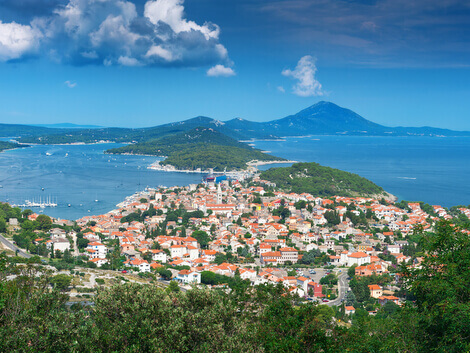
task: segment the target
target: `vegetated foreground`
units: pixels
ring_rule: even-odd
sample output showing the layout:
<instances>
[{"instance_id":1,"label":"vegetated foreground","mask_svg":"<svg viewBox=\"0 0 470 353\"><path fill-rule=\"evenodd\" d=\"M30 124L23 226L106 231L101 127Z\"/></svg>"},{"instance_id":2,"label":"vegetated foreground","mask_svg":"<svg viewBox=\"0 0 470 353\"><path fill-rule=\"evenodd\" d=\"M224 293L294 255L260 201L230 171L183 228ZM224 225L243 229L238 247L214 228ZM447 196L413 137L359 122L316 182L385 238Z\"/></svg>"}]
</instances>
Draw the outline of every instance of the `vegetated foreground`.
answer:
<instances>
[{"instance_id":1,"label":"vegetated foreground","mask_svg":"<svg viewBox=\"0 0 470 353\"><path fill-rule=\"evenodd\" d=\"M307 304L297 305L297 299L282 286L264 285L249 287L242 282L230 292L195 289L184 292L172 292L149 285L127 284L99 290L94 300L94 308L78 306L66 310L67 297L56 287L51 292L47 285L50 279L48 271L38 263L15 264L4 255L0 257L0 351L43 352L279 352L464 352L469 350L470 289L467 284L470 280L470 239L466 231L454 227L448 222L442 221L437 224L434 233L421 233L424 256L420 267L401 266L399 274L415 304L408 303L400 307L393 304L386 305L373 317L363 309L356 311L351 324L343 325L344 307L337 310L321 305Z\"/></svg>"},{"instance_id":2,"label":"vegetated foreground","mask_svg":"<svg viewBox=\"0 0 470 353\"><path fill-rule=\"evenodd\" d=\"M298 163L294 164L290 167L276 168L272 168L261 173L260 177L271 182L275 183L278 188L291 191L298 194L305 193L321 196L331 196L336 195L340 196L377 195L384 194L384 189L365 178L355 174L328 167L322 166L317 163L313 163Z\"/></svg>"}]
</instances>

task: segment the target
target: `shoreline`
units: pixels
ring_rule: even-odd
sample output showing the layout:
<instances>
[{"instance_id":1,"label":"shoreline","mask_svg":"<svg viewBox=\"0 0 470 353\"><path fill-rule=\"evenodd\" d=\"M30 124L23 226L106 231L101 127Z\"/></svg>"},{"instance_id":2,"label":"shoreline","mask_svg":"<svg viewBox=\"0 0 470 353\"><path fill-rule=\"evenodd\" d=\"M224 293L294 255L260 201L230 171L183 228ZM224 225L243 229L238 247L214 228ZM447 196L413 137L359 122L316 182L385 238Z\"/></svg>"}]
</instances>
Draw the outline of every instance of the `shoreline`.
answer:
<instances>
[{"instance_id":1,"label":"shoreline","mask_svg":"<svg viewBox=\"0 0 470 353\"><path fill-rule=\"evenodd\" d=\"M198 168L194 170L182 169L178 169L172 165L160 165L160 161L156 161L146 168L159 171L171 172L190 173L209 174L214 172L209 169L205 170ZM249 168L256 168L257 166L273 164L288 164L299 163L296 161L285 160L281 161L251 161L246 163L248 168L245 170L231 170L225 172L227 173L250 173Z\"/></svg>"}]
</instances>

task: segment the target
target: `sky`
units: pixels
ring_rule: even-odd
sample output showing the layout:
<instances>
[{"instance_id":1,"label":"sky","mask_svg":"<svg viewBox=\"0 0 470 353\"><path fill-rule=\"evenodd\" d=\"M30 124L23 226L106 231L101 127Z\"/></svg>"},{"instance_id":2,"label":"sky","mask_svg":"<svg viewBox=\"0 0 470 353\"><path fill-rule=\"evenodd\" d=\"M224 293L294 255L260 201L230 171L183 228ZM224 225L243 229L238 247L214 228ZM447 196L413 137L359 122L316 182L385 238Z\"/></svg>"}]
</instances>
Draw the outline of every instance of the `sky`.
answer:
<instances>
[{"instance_id":1,"label":"sky","mask_svg":"<svg viewBox=\"0 0 470 353\"><path fill-rule=\"evenodd\" d=\"M0 123L39 124L70 123L89 125L135 127L153 126L203 115L224 121L238 117L255 121L267 121L288 116L320 101L330 101L353 111L374 122L388 126L429 126L470 131L470 2L454 0L229 0L0 0Z\"/></svg>"}]
</instances>

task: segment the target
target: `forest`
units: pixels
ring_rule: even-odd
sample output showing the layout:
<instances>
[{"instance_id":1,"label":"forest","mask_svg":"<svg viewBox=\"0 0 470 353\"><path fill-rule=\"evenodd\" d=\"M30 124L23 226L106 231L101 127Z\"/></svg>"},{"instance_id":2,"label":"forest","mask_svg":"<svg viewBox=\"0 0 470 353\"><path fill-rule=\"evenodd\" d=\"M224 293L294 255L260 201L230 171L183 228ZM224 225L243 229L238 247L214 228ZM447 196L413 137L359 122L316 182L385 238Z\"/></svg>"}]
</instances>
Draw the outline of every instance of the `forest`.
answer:
<instances>
[{"instance_id":1,"label":"forest","mask_svg":"<svg viewBox=\"0 0 470 353\"><path fill-rule=\"evenodd\" d=\"M198 168L206 170L212 168L217 171L222 171L226 168L230 170L236 169L238 170L246 168L246 163L253 160L272 161L285 160L281 158L266 154L243 143L237 141L211 128L203 128L199 127L189 131L141 143L132 144L118 148L107 150L106 153L119 154L127 153L135 154L163 156L168 157L159 164L166 165L171 165L181 170L194 170Z\"/></svg>"},{"instance_id":2,"label":"forest","mask_svg":"<svg viewBox=\"0 0 470 353\"><path fill-rule=\"evenodd\" d=\"M28 147L29 146L23 145L22 145L15 143L4 141L0 141L0 152L1 152L5 150L13 149L18 148Z\"/></svg>"},{"instance_id":3,"label":"forest","mask_svg":"<svg viewBox=\"0 0 470 353\"><path fill-rule=\"evenodd\" d=\"M359 175L333 168L322 166L317 163L312 162L310 163L298 163L294 164L290 167L272 168L261 173L260 178L275 183L278 188L296 193L309 193L315 196L361 196L383 194L384 190L379 186Z\"/></svg>"}]
</instances>

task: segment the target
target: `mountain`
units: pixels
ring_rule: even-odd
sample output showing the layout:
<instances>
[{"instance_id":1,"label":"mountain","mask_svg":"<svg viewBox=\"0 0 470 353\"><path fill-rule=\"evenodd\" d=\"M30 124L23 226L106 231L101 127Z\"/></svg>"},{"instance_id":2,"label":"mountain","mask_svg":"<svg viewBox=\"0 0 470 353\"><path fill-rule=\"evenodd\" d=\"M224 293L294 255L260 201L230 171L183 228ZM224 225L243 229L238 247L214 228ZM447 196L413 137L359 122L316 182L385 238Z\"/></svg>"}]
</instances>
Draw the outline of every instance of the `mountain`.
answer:
<instances>
[{"instance_id":1,"label":"mountain","mask_svg":"<svg viewBox=\"0 0 470 353\"><path fill-rule=\"evenodd\" d=\"M0 124L0 137L8 137L29 136L33 136L46 135L56 133L63 133L67 130L57 129L52 129L45 127L32 126L28 125L14 124Z\"/></svg>"},{"instance_id":2,"label":"mountain","mask_svg":"<svg viewBox=\"0 0 470 353\"><path fill-rule=\"evenodd\" d=\"M33 126L51 128L57 128L76 129L92 129L103 128L103 126L91 125L81 125L70 123L59 123L55 124L35 124L30 126Z\"/></svg>"},{"instance_id":3,"label":"mountain","mask_svg":"<svg viewBox=\"0 0 470 353\"><path fill-rule=\"evenodd\" d=\"M353 135L398 136L470 136L470 132L466 131L455 131L444 129L428 127L388 127L375 123L364 118L351 110L339 106L330 102L321 101L293 115L288 116L284 118L261 123L257 123L241 119L233 119L225 123L226 127L238 131L243 131L247 134L255 130L258 134L277 136L321 135L325 134L332 135Z\"/></svg>"},{"instance_id":4,"label":"mountain","mask_svg":"<svg viewBox=\"0 0 470 353\"><path fill-rule=\"evenodd\" d=\"M247 167L246 163L254 160L263 161L282 161L285 159L266 154L244 143L238 141L212 128L202 127L198 127L191 130L143 142L132 144L118 148L107 150L106 153L117 154L127 154L166 156L166 159L160 165L170 165L180 170L195 170L199 168L202 170L207 170L211 168L217 171L222 171L226 168L230 170L243 169Z\"/></svg>"},{"instance_id":5,"label":"mountain","mask_svg":"<svg viewBox=\"0 0 470 353\"><path fill-rule=\"evenodd\" d=\"M20 125L14 125L0 124L0 136L23 136L20 142L48 144L81 142L90 143L101 141L126 142L144 142L162 137L192 130L197 127L213 128L227 136L238 140L257 139L274 139L283 136L316 135L328 134L347 135L402 136L470 136L470 131L457 131L428 127L387 127L368 120L348 109L340 107L334 103L321 101L293 115L280 119L264 122L255 122L237 118L224 122L208 117L200 116L179 122L170 123L146 128L104 128L82 129L78 128L58 129Z\"/></svg>"},{"instance_id":6,"label":"mountain","mask_svg":"<svg viewBox=\"0 0 470 353\"><path fill-rule=\"evenodd\" d=\"M303 110L294 115L288 116L282 119L271 121L265 124L264 130L269 132L286 136L312 134L333 134L382 133L387 129L383 126L372 122L349 110L332 103L322 101Z\"/></svg>"}]
</instances>

